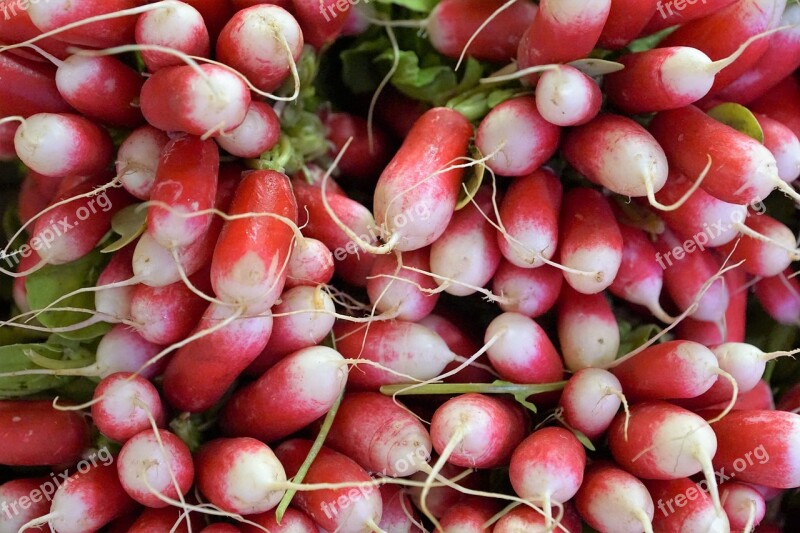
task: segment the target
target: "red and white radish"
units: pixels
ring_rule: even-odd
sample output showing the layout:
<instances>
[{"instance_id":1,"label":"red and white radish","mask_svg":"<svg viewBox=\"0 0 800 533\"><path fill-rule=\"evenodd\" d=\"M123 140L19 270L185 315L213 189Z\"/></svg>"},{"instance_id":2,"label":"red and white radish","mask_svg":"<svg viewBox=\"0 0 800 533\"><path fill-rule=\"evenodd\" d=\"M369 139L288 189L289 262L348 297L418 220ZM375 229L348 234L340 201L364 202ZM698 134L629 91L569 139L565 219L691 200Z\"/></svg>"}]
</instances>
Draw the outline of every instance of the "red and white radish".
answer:
<instances>
[{"instance_id":1,"label":"red and white radish","mask_svg":"<svg viewBox=\"0 0 800 533\"><path fill-rule=\"evenodd\" d=\"M616 415L624 398L620 381L611 373L606 370L595 368L584 368L572 375L565 385L559 402L564 420L571 427L580 431L590 439L598 438L605 433Z\"/></svg>"},{"instance_id":2,"label":"red and white radish","mask_svg":"<svg viewBox=\"0 0 800 533\"><path fill-rule=\"evenodd\" d=\"M603 293L591 295L581 294L568 286L563 288L559 300L557 326L561 352L566 368L574 372L586 367L601 367L616 358L620 342L619 328L616 318L608 301Z\"/></svg>"},{"instance_id":3,"label":"red and white radish","mask_svg":"<svg viewBox=\"0 0 800 533\"><path fill-rule=\"evenodd\" d=\"M563 363L546 333L533 319L520 314L507 312L496 317L487 327L484 340L487 344L494 338L495 342L488 348L487 352L493 368L506 380L518 383L546 383L560 380L563 374Z\"/></svg>"},{"instance_id":4,"label":"red and white radish","mask_svg":"<svg viewBox=\"0 0 800 533\"><path fill-rule=\"evenodd\" d=\"M92 420L100 432L116 442L122 443L151 427L151 419L158 427L163 427L167 416L158 392L151 382L140 376L125 372L118 372L103 378L95 390L94 397L97 401L91 405Z\"/></svg>"}]
</instances>

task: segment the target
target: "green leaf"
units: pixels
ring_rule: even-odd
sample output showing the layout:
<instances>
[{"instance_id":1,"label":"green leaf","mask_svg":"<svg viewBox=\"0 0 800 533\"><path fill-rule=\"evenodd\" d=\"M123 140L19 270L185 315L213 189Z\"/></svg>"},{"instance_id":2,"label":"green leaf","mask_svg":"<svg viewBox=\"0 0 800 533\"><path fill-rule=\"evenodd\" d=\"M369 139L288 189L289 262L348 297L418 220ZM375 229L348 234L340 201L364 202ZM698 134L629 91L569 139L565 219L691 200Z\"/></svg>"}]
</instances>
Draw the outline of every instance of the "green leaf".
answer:
<instances>
[{"instance_id":1,"label":"green leaf","mask_svg":"<svg viewBox=\"0 0 800 533\"><path fill-rule=\"evenodd\" d=\"M109 257L96 250L82 258L70 263L59 265L48 265L26 277L26 288L30 305L33 310L42 309L61 297L78 289L95 286L98 277ZM47 311L38 315L38 320L47 328L59 328L71 326L83 321L92 316L90 313L75 312ZM62 337L78 340L85 340L94 338L104 334L111 328L110 324L99 323L73 331L60 333ZM70 307L94 310L94 292L85 292L68 297L58 303L56 307Z\"/></svg>"},{"instance_id":2,"label":"green leaf","mask_svg":"<svg viewBox=\"0 0 800 533\"><path fill-rule=\"evenodd\" d=\"M630 324L625 321L619 320L620 338L620 345L618 351L618 356L624 355L644 344L654 336L661 331L662 328L655 324L647 324L632 328ZM666 340L662 337L661 341Z\"/></svg>"},{"instance_id":3,"label":"green leaf","mask_svg":"<svg viewBox=\"0 0 800 533\"><path fill-rule=\"evenodd\" d=\"M440 0L375 0L379 3L386 4L391 4L407 8L408 9L422 13L430 13L439 1Z\"/></svg>"},{"instance_id":4,"label":"green leaf","mask_svg":"<svg viewBox=\"0 0 800 533\"><path fill-rule=\"evenodd\" d=\"M459 198L454 210L460 210L468 204L477 192L482 183L486 167L484 163L477 163L466 170L464 178L462 182L462 186L459 192ZM483 155L477 147L473 146L471 149L471 158L478 160L483 159Z\"/></svg>"},{"instance_id":5,"label":"green leaf","mask_svg":"<svg viewBox=\"0 0 800 533\"><path fill-rule=\"evenodd\" d=\"M399 51L399 61L398 66L391 80L393 86L406 95L414 99L431 103L455 92L458 82L454 70L450 67L439 64L427 66L420 59L414 51ZM375 62L384 62L387 68L393 63L395 51L391 50L386 50L376 58Z\"/></svg>"},{"instance_id":6,"label":"green leaf","mask_svg":"<svg viewBox=\"0 0 800 533\"><path fill-rule=\"evenodd\" d=\"M117 251L132 242L144 232L146 225L147 209L140 209L141 203L126 206L113 216L111 223L111 229L121 237L102 249L101 253L109 253Z\"/></svg>"},{"instance_id":7,"label":"green leaf","mask_svg":"<svg viewBox=\"0 0 800 533\"><path fill-rule=\"evenodd\" d=\"M707 111L708 115L740 132L745 134L763 144L764 140L764 135L761 126L753 113L745 107L736 103L724 103L716 106Z\"/></svg>"},{"instance_id":8,"label":"green leaf","mask_svg":"<svg viewBox=\"0 0 800 533\"><path fill-rule=\"evenodd\" d=\"M14 344L0 347L0 373L4 373L38 369L42 368L30 359L26 353L33 352L44 358L59 362L64 354L62 349L48 344L36 343L34 344ZM0 377L0 397L7 397L28 395L37 393L62 386L73 378L48 375L26 375L11 377Z\"/></svg>"},{"instance_id":9,"label":"green leaf","mask_svg":"<svg viewBox=\"0 0 800 533\"><path fill-rule=\"evenodd\" d=\"M667 28L656 33L631 42L626 48L631 52L640 52L649 50L657 46L658 43L678 28L678 26L672 26L674 27Z\"/></svg>"}]
</instances>

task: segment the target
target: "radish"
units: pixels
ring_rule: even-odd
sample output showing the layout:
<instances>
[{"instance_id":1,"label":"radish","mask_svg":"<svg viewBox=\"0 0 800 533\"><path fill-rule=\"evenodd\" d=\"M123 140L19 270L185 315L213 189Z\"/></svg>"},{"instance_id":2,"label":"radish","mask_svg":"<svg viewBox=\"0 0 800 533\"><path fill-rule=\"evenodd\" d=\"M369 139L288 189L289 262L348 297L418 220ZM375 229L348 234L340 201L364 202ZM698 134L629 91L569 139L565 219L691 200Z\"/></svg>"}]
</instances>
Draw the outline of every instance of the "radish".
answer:
<instances>
[{"instance_id":1,"label":"radish","mask_svg":"<svg viewBox=\"0 0 800 533\"><path fill-rule=\"evenodd\" d=\"M401 319L416 322L431 313L439 298L438 279L423 273L431 270L430 261L431 251L428 247L408 252L379 256L374 261L366 286L368 296L376 311Z\"/></svg>"},{"instance_id":2,"label":"radish","mask_svg":"<svg viewBox=\"0 0 800 533\"><path fill-rule=\"evenodd\" d=\"M780 122L762 114L756 115L764 134L764 144L774 156L778 165L778 173L780 178L787 183L793 183L800 175L800 141L793 131ZM796 10L800 15L800 7Z\"/></svg>"},{"instance_id":3,"label":"radish","mask_svg":"<svg viewBox=\"0 0 800 533\"><path fill-rule=\"evenodd\" d=\"M586 460L586 455L583 446L571 432L565 429L556 427L546 427L533 432L517 446L511 458L509 469L509 477L515 492L525 500L543 503L546 525L552 525L552 505L561 506L575 495L582 484Z\"/></svg>"},{"instance_id":4,"label":"radish","mask_svg":"<svg viewBox=\"0 0 800 533\"><path fill-rule=\"evenodd\" d=\"M649 22L643 30L642 35L649 35L674 25L695 20L700 19L714 13L738 0L707 0L704 2L686 3L681 5L681 9L677 9L678 5L666 3L662 3L657 6L658 12L654 14Z\"/></svg>"},{"instance_id":5,"label":"radish","mask_svg":"<svg viewBox=\"0 0 800 533\"><path fill-rule=\"evenodd\" d=\"M382 511L381 520L378 527L385 531L396 533L422 533L421 525L409 497L401 487L390 485L382 485L380 489L382 500Z\"/></svg>"},{"instance_id":6,"label":"radish","mask_svg":"<svg viewBox=\"0 0 800 533\"><path fill-rule=\"evenodd\" d=\"M598 42L599 47L607 49L616 50L625 47L639 35L654 15L657 8L663 9L661 1L657 0L612 0L609 13Z\"/></svg>"},{"instance_id":7,"label":"radish","mask_svg":"<svg viewBox=\"0 0 800 533\"><path fill-rule=\"evenodd\" d=\"M319 344L331 332L336 318L334 302L330 294L320 287L298 286L284 292L281 296L281 301L272 308L273 320L272 332L265 348L247 368L249 374L260 375L290 353Z\"/></svg>"},{"instance_id":8,"label":"radish","mask_svg":"<svg viewBox=\"0 0 800 533\"><path fill-rule=\"evenodd\" d=\"M18 478L0 484L0 526L0 530L4 533L14 533L19 531L20 527L30 521L49 512L49 500L56 488L53 482L47 476L37 478Z\"/></svg>"},{"instance_id":9,"label":"radish","mask_svg":"<svg viewBox=\"0 0 800 533\"><path fill-rule=\"evenodd\" d=\"M5 1L3 7L4 24L0 28L0 42L11 44L20 43L38 37L42 32L32 22L27 12L18 1L14 2ZM64 59L69 55L67 51L68 44L53 37L38 38L36 43L41 49L59 59ZM21 48L12 49L12 53L37 61L45 61L40 54Z\"/></svg>"},{"instance_id":10,"label":"radish","mask_svg":"<svg viewBox=\"0 0 800 533\"><path fill-rule=\"evenodd\" d=\"M163 507L171 505L153 493L172 499L179 498L188 492L194 480L194 467L190 450L179 437L168 431L147 429L139 433L127 440L120 451L116 464L120 482L127 493L136 501L148 507Z\"/></svg>"},{"instance_id":11,"label":"radish","mask_svg":"<svg viewBox=\"0 0 800 533\"><path fill-rule=\"evenodd\" d=\"M492 502L484 498L478 498L467 496L452 486L442 484L432 486L426 497L426 504L431 515L437 518L445 518L449 515L458 522L463 517L469 520L473 519L477 513L479 517L487 513L481 524L487 521L497 509L497 505L486 505ZM476 471L458 482L461 486L470 489L478 489L486 480L485 471ZM439 473L440 478L451 479L463 473L464 469L446 462ZM421 495L423 487L411 486L408 491L417 509L422 509ZM419 472L411 477L411 479L424 482L430 477L429 473ZM481 506L469 505L476 502L482 502ZM467 510L460 513L455 509ZM465 505L459 505L463 501ZM471 511L479 511L471 514Z\"/></svg>"},{"instance_id":12,"label":"radish","mask_svg":"<svg viewBox=\"0 0 800 533\"><path fill-rule=\"evenodd\" d=\"M554 172L546 168L542 168L528 175L514 179L499 206L498 217L501 226L498 231L497 238L500 250L504 258L515 266L525 268L535 268L545 264L552 264L549 260L554 256L558 243L558 218L561 207L563 186ZM533 204L534 199L539 201Z\"/></svg>"},{"instance_id":13,"label":"radish","mask_svg":"<svg viewBox=\"0 0 800 533\"><path fill-rule=\"evenodd\" d=\"M328 412L341 393L347 380L347 373L343 358L337 351L323 346L314 346L289 354L267 371L257 380L236 390L225 405L220 418L223 430L227 435L255 437L266 442L272 442L286 437L308 425ZM295 401L290 404L280 404L280 396L274 392L280 388L292 392ZM267 417L262 414L266 412L273 413Z\"/></svg>"},{"instance_id":14,"label":"radish","mask_svg":"<svg viewBox=\"0 0 800 533\"><path fill-rule=\"evenodd\" d=\"M432 471L436 472L444 461L459 466L473 468L489 468L508 464L513 452L524 438L526 430L527 418L522 407L512 400L474 393L467 393L452 398L437 408L431 421L431 436L433 447L440 456ZM423 488L422 498L424 502L426 492Z\"/></svg>"},{"instance_id":15,"label":"radish","mask_svg":"<svg viewBox=\"0 0 800 533\"><path fill-rule=\"evenodd\" d=\"M18 115L26 117L40 113L69 113L72 109L59 93L55 81L55 68L50 65L37 62L0 53L0 73L3 77L4 82L0 90L0 116L7 117Z\"/></svg>"},{"instance_id":16,"label":"radish","mask_svg":"<svg viewBox=\"0 0 800 533\"><path fill-rule=\"evenodd\" d=\"M196 487L211 503L228 512L242 514L252 514L265 512L275 507L281 499L285 490L287 475L281 462L266 444L250 438L218 438L204 444L195 454Z\"/></svg>"},{"instance_id":17,"label":"radish","mask_svg":"<svg viewBox=\"0 0 800 533\"><path fill-rule=\"evenodd\" d=\"M760 201L776 188L795 198L800 198L795 191L779 178L775 159L767 148L754 139L710 117L694 106L687 106L683 108L660 112L650 124L650 131L661 145L673 166L687 177L698 176L711 158L711 167L699 186L714 196L729 203L744 204ZM704 141L710 138L719 139L719 143L710 144Z\"/></svg>"},{"instance_id":18,"label":"radish","mask_svg":"<svg viewBox=\"0 0 800 533\"><path fill-rule=\"evenodd\" d=\"M122 320L131 318L131 305L136 286L123 284L124 286L103 289L95 292L95 308L98 312L117 319ZM135 245L129 244L114 254L99 276L96 284L97 288L129 280L133 275L131 263Z\"/></svg>"},{"instance_id":19,"label":"radish","mask_svg":"<svg viewBox=\"0 0 800 533\"><path fill-rule=\"evenodd\" d=\"M342 183L363 184L373 184L392 156L392 143L387 133L382 129L374 126L370 131L367 121L355 115L341 113L327 113L322 117L326 130L326 136L329 142L333 145L329 154L334 159L351 137L353 140L339 162L338 167L342 174L341 178Z\"/></svg>"},{"instance_id":20,"label":"radish","mask_svg":"<svg viewBox=\"0 0 800 533\"><path fill-rule=\"evenodd\" d=\"M466 159L469 140L472 136L472 126L463 115L449 108L435 108L427 112L418 119L402 145L381 175L377 183L373 200L375 219L388 248L403 251L416 250L435 242L444 232L453 214L461 185L464 163L459 162Z\"/></svg>"},{"instance_id":21,"label":"radish","mask_svg":"<svg viewBox=\"0 0 800 533\"><path fill-rule=\"evenodd\" d=\"M780 397L776 408L779 410L797 413L800 406L800 385L795 384L783 393Z\"/></svg>"},{"instance_id":22,"label":"radish","mask_svg":"<svg viewBox=\"0 0 800 533\"><path fill-rule=\"evenodd\" d=\"M716 510L712 500L707 493L707 489L699 487L702 482L698 483L686 478L672 480L654 481L644 481L652 497L656 502L658 509L653 518L653 527L655 531L673 532L688 531L706 531L710 533L723 533L733 531L725 513L720 513Z\"/></svg>"},{"instance_id":23,"label":"radish","mask_svg":"<svg viewBox=\"0 0 800 533\"><path fill-rule=\"evenodd\" d=\"M265 347L272 330L272 317L270 313L255 316L241 317L239 310L213 303L208 306L193 333L196 339L181 347L168 362L164 375L163 388L166 399L173 406L183 411L200 412L207 410L220 400L235 380Z\"/></svg>"},{"instance_id":24,"label":"radish","mask_svg":"<svg viewBox=\"0 0 800 533\"><path fill-rule=\"evenodd\" d=\"M789 267L792 262L800 259L800 253L792 230L777 220L765 214L748 217L742 230L742 236L738 239L735 249L731 243L721 248L723 252L730 255L731 261L738 262L744 260L743 269L750 274L761 277L769 277L776 276Z\"/></svg>"},{"instance_id":25,"label":"radish","mask_svg":"<svg viewBox=\"0 0 800 533\"><path fill-rule=\"evenodd\" d=\"M293 499L296 506L311 516L317 525L329 531L338 531L342 533L356 533L361 531L374 530L382 516L382 497L375 486L363 486L350 488L326 489L298 492ZM307 484L322 483L369 483L373 481L365 470L348 457L326 448L322 447L305 475L304 480ZM281 444L275 451L277 458L285 465L287 476L294 476L310 451L313 442L300 439L292 439Z\"/></svg>"},{"instance_id":26,"label":"radish","mask_svg":"<svg viewBox=\"0 0 800 533\"><path fill-rule=\"evenodd\" d=\"M303 48L303 34L297 20L286 10L275 5L260 4L238 11L229 19L220 33L216 48L217 59L242 73L261 91L272 91L278 88L292 71L296 71L295 63L299 58Z\"/></svg>"},{"instance_id":27,"label":"radish","mask_svg":"<svg viewBox=\"0 0 800 533\"><path fill-rule=\"evenodd\" d=\"M445 292L458 296L466 296L474 293L476 287L484 287L494 276L502 257L497 241L495 229L486 221L484 213L493 212L491 194L488 188L481 188L476 193L471 203L455 213L449 224L445 233L430 246L430 271L436 276L436 280Z\"/></svg>"},{"instance_id":28,"label":"radish","mask_svg":"<svg viewBox=\"0 0 800 533\"><path fill-rule=\"evenodd\" d=\"M537 268L521 268L505 260L501 260L500 264L492 279L492 292L498 296L498 305L503 311L519 313L530 317L535 318L549 311L555 304L560 293L563 280L563 276L560 270L549 265L544 265Z\"/></svg>"},{"instance_id":29,"label":"radish","mask_svg":"<svg viewBox=\"0 0 800 533\"><path fill-rule=\"evenodd\" d=\"M632 475L617 467L605 462L599 462L588 468L584 475L584 480L575 498L576 507L583 520L592 527L602 532L629 533L654 532L651 524L654 514L653 501L644 484Z\"/></svg>"},{"instance_id":30,"label":"radish","mask_svg":"<svg viewBox=\"0 0 800 533\"><path fill-rule=\"evenodd\" d=\"M481 533L487 533L495 531L494 527L484 527L484 524L490 520L498 512L498 505L491 499L472 496L467 496L461 501L450 507L442 514L440 524L440 530L443 531ZM520 508L530 509L524 505Z\"/></svg>"},{"instance_id":31,"label":"radish","mask_svg":"<svg viewBox=\"0 0 800 533\"><path fill-rule=\"evenodd\" d=\"M761 305L773 319L782 324L792 325L800 323L800 283L790 270L788 270L776 276L759 280L755 285L755 296Z\"/></svg>"},{"instance_id":32,"label":"radish","mask_svg":"<svg viewBox=\"0 0 800 533\"><path fill-rule=\"evenodd\" d=\"M21 182L19 189L18 206L20 222L25 223L33 219L43 210L49 206L52 201L56 191L47 186L43 187L39 186L37 180L31 177L31 172L28 172Z\"/></svg>"},{"instance_id":33,"label":"radish","mask_svg":"<svg viewBox=\"0 0 800 533\"><path fill-rule=\"evenodd\" d=\"M775 404L771 387L765 381L761 380L751 390L737 396L736 402L732 406L731 410L775 410ZM708 407L711 409L724 409L731 402L727 401L714 405Z\"/></svg>"},{"instance_id":34,"label":"radish","mask_svg":"<svg viewBox=\"0 0 800 533\"><path fill-rule=\"evenodd\" d=\"M0 124L0 161L12 161L17 158L14 146L14 137L18 125L12 122L7 122Z\"/></svg>"},{"instance_id":35,"label":"radish","mask_svg":"<svg viewBox=\"0 0 800 533\"><path fill-rule=\"evenodd\" d=\"M149 125L143 125L129 134L119 147L117 154L116 170L119 181L130 194L141 200L149 199L156 175L156 171L160 156L169 139L165 133Z\"/></svg>"},{"instance_id":36,"label":"radish","mask_svg":"<svg viewBox=\"0 0 800 533\"><path fill-rule=\"evenodd\" d=\"M141 111L148 122L155 127L165 131L180 131L199 136L217 136L238 127L244 121L251 101L250 92L243 79L227 68L211 64L207 64L194 67L189 65L162 68L151 75L143 85L140 96Z\"/></svg>"},{"instance_id":37,"label":"radish","mask_svg":"<svg viewBox=\"0 0 800 533\"><path fill-rule=\"evenodd\" d=\"M432 447L430 435L420 421L406 408L384 395L372 392L346 393L340 405L326 440L326 445L354 460L366 470L393 477L407 477L423 469L429 459Z\"/></svg>"},{"instance_id":38,"label":"radish","mask_svg":"<svg viewBox=\"0 0 800 533\"><path fill-rule=\"evenodd\" d=\"M128 372L117 372L102 379L95 390L94 397L98 401L91 406L92 419L100 432L114 441L123 443L138 434L150 428L151 418L158 427L163 427L167 416L158 392L149 380Z\"/></svg>"},{"instance_id":39,"label":"radish","mask_svg":"<svg viewBox=\"0 0 800 533\"><path fill-rule=\"evenodd\" d=\"M559 300L557 323L558 335L562 354L567 368L572 371L577 371L583 368L599 366L609 363L616 358L620 342L619 327L611 307L604 294L584 295L567 286L563 288Z\"/></svg>"},{"instance_id":40,"label":"radish","mask_svg":"<svg viewBox=\"0 0 800 533\"><path fill-rule=\"evenodd\" d=\"M566 383L559 402L564 420L571 427L583 433L588 439L596 439L604 434L616 415L622 402L625 398L622 393L622 386L619 380L611 373L605 370L597 368L584 368L574 373Z\"/></svg>"},{"instance_id":41,"label":"radish","mask_svg":"<svg viewBox=\"0 0 800 533\"><path fill-rule=\"evenodd\" d=\"M565 270L564 275L568 284L578 292L585 294L597 294L612 284L620 267L622 259L623 239L609 203L601 193L592 189L584 188L570 190L565 196L560 218L559 255L561 264L573 271ZM594 275L585 275L588 271Z\"/></svg>"},{"instance_id":42,"label":"radish","mask_svg":"<svg viewBox=\"0 0 800 533\"><path fill-rule=\"evenodd\" d=\"M221 1L215 0L186 0L185 3L189 4L200 12L210 35L212 46L220 34L224 26L231 18L236 10L232 4L232 0L225 0ZM275 4L279 4L284 0L278 0Z\"/></svg>"},{"instance_id":43,"label":"radish","mask_svg":"<svg viewBox=\"0 0 800 533\"><path fill-rule=\"evenodd\" d=\"M725 314L723 327L716 323L700 321L688 317L679 323L676 331L679 338L694 341L709 346L720 344L724 342L743 342L745 338L746 314L748 299L747 291L745 286L746 276L742 269L735 269L724 273L724 279L730 294L728 307Z\"/></svg>"},{"instance_id":44,"label":"radish","mask_svg":"<svg viewBox=\"0 0 800 533\"><path fill-rule=\"evenodd\" d=\"M513 509L495 523L492 533L515 533L519 532L542 533L546 533L553 530L569 533L578 533L582 531L582 522L571 504L564 504L564 512L560 522L555 522L555 530L552 524L548 526L545 519L541 514L526 506L520 506Z\"/></svg>"},{"instance_id":45,"label":"radish","mask_svg":"<svg viewBox=\"0 0 800 533\"><path fill-rule=\"evenodd\" d=\"M122 324L115 326L107 333L103 337L97 347L95 364L91 366L80 370L81 375L95 375L102 378L117 372L138 372L143 378L151 379L163 372L163 364L153 364L144 369L140 368L147 363L160 351L161 347L146 340L135 331Z\"/></svg>"},{"instance_id":46,"label":"radish","mask_svg":"<svg viewBox=\"0 0 800 533\"><path fill-rule=\"evenodd\" d=\"M463 323L463 316L450 315L450 319L433 313L418 321L418 324L428 328L437 334L444 340L448 347L456 356L455 360L445 366L445 373L462 366L463 358L468 358L479 351L480 346L475 340L463 327L457 326L452 320L457 320ZM487 355L482 355L468 366L457 373L443 378L445 382L454 383L490 383L496 375L488 367L488 359Z\"/></svg>"},{"instance_id":47,"label":"radish","mask_svg":"<svg viewBox=\"0 0 800 533\"><path fill-rule=\"evenodd\" d=\"M597 83L592 79L577 69L569 65L560 65L556 68L547 70L543 72L536 86L535 93L537 110L546 121L557 126L576 126L584 124L594 118L599 113L603 99L601 91Z\"/></svg>"},{"instance_id":48,"label":"radish","mask_svg":"<svg viewBox=\"0 0 800 533\"><path fill-rule=\"evenodd\" d=\"M613 192L627 196L638 197L647 197L651 204L662 209L666 208L655 201L654 194L662 188L667 178L668 167L666 155L656 139L637 123L626 117L610 114L601 114L589 122L570 131L565 137L562 147L562 152L567 162L592 182L605 187Z\"/></svg>"},{"instance_id":49,"label":"radish","mask_svg":"<svg viewBox=\"0 0 800 533\"><path fill-rule=\"evenodd\" d=\"M800 138L800 120L797 119L797 113L800 108L800 84L794 76L786 76L783 80L762 96L756 100L749 104L749 108L754 112L766 115L774 119L779 121L788 127Z\"/></svg>"},{"instance_id":50,"label":"radish","mask_svg":"<svg viewBox=\"0 0 800 533\"><path fill-rule=\"evenodd\" d=\"M142 10L134 10L139 4L134 0L111 0L104 2L98 2L91 0L49 0L45 2L32 2L27 10L32 22L43 32L59 31L55 35L59 40L74 44L102 48L133 42L136 17L130 16ZM93 17L99 17L98 21L64 30L59 28ZM129 16L119 16L121 10L133 10Z\"/></svg>"},{"instance_id":51,"label":"radish","mask_svg":"<svg viewBox=\"0 0 800 533\"><path fill-rule=\"evenodd\" d=\"M242 218L226 222L218 239L211 263L211 279L216 295L223 301L240 306L249 314L257 314L271 308L282 291L286 276L286 266L295 238L292 228L286 222L296 224L298 211L288 178L279 172L267 170L258 170L247 173L239 185L229 211L230 215L252 214L250 218ZM260 216L252 216L254 212Z\"/></svg>"},{"instance_id":52,"label":"radish","mask_svg":"<svg viewBox=\"0 0 800 533\"><path fill-rule=\"evenodd\" d=\"M319 530L313 520L306 514L291 506L286 509L279 525L274 510L255 515L249 515L248 520L257 524L267 529L272 533L318 533ZM253 525L243 523L238 525L239 529L242 533L261 533L263 530Z\"/></svg>"},{"instance_id":53,"label":"radish","mask_svg":"<svg viewBox=\"0 0 800 533\"><path fill-rule=\"evenodd\" d=\"M112 160L113 146L108 133L92 121L78 115L71 114L39 113L30 117L17 129L14 142L16 151L20 159L29 167L39 173L53 178L69 175L96 174L102 171Z\"/></svg>"},{"instance_id":54,"label":"radish","mask_svg":"<svg viewBox=\"0 0 800 533\"><path fill-rule=\"evenodd\" d=\"M156 45L171 48L192 56L208 57L210 50L209 34L201 13L191 5L181 2L174 2L165 4L158 9L141 14L136 22L135 31L135 43L142 45ZM142 58L149 72L155 72L163 68L171 66L181 66L183 63L181 59L173 55L145 49L141 51Z\"/></svg>"},{"instance_id":55,"label":"radish","mask_svg":"<svg viewBox=\"0 0 800 533\"><path fill-rule=\"evenodd\" d=\"M563 362L543 329L532 318L516 313L503 313L494 319L486 329L484 340L489 347L487 352L493 368L505 379L512 382L534 384L551 382L560 380L563 374ZM493 338L497 339L493 344L488 345Z\"/></svg>"},{"instance_id":56,"label":"radish","mask_svg":"<svg viewBox=\"0 0 800 533\"><path fill-rule=\"evenodd\" d=\"M321 241L310 238L306 238L301 242L296 243L291 253L287 267L287 277L285 287L290 288L301 286L315 286L328 283L332 279L334 272L334 257L329 248Z\"/></svg>"},{"instance_id":57,"label":"radish","mask_svg":"<svg viewBox=\"0 0 800 533\"><path fill-rule=\"evenodd\" d=\"M354 4L349 2L340 4L334 0L291 0L291 10L301 28L304 41L316 49L320 49L334 41L341 33L347 20L350 9ZM329 16L329 12L334 13L334 17Z\"/></svg>"},{"instance_id":58,"label":"radish","mask_svg":"<svg viewBox=\"0 0 800 533\"><path fill-rule=\"evenodd\" d=\"M496 106L482 119L475 136L475 144L481 153L489 156L485 165L498 174L505 176L525 176L538 168L554 155L558 147L560 138L560 128L546 120L538 111L536 99L528 95L507 100Z\"/></svg>"},{"instance_id":59,"label":"radish","mask_svg":"<svg viewBox=\"0 0 800 533\"><path fill-rule=\"evenodd\" d=\"M256 158L274 147L277 143L281 133L279 120L272 107L262 102L252 100L244 119L239 126L215 138L220 147L234 156L248 158Z\"/></svg>"},{"instance_id":60,"label":"radish","mask_svg":"<svg viewBox=\"0 0 800 533\"><path fill-rule=\"evenodd\" d=\"M766 504L763 496L754 488L744 483L730 482L720 488L723 507L730 523L731 530L738 530L749 531L763 520L766 513Z\"/></svg>"},{"instance_id":61,"label":"radish","mask_svg":"<svg viewBox=\"0 0 800 533\"><path fill-rule=\"evenodd\" d=\"M0 465L37 466L64 464L76 462L89 443L89 428L80 413L55 410L49 400L2 400L0 404L0 436L5 444L0 451Z\"/></svg>"}]
</instances>

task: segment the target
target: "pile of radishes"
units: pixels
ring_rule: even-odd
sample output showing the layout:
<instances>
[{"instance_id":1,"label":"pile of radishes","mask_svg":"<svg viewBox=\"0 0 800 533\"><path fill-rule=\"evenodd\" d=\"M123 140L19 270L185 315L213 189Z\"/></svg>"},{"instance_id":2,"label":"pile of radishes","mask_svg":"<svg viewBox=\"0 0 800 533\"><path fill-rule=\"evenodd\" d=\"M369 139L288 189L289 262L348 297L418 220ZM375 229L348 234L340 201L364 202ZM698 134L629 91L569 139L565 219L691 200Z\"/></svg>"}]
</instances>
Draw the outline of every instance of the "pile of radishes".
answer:
<instances>
[{"instance_id":1,"label":"pile of radishes","mask_svg":"<svg viewBox=\"0 0 800 533\"><path fill-rule=\"evenodd\" d=\"M2 0L0 6L0 167L6 192L0 270L9 290L0 331L0 532L413 532L773 532L796 525L800 461L800 375L792 362L800 310L795 180L800 176L800 5L786 0L382 0L379 4L354 0Z\"/></svg>"}]
</instances>

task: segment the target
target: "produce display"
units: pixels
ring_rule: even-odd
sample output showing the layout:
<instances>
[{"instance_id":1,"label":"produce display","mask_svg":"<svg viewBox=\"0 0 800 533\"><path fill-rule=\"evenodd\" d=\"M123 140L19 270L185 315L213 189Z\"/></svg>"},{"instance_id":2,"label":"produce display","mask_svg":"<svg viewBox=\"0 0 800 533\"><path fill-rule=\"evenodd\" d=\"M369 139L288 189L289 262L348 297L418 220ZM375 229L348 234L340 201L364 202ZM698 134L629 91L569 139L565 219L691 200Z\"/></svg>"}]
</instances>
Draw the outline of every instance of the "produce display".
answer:
<instances>
[{"instance_id":1,"label":"produce display","mask_svg":"<svg viewBox=\"0 0 800 533\"><path fill-rule=\"evenodd\" d=\"M800 281L797 276L800 180L800 3L790 0L0 0L0 473L0 532L390 533L706 533L798 531L800 513Z\"/></svg>"}]
</instances>

